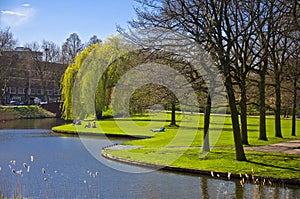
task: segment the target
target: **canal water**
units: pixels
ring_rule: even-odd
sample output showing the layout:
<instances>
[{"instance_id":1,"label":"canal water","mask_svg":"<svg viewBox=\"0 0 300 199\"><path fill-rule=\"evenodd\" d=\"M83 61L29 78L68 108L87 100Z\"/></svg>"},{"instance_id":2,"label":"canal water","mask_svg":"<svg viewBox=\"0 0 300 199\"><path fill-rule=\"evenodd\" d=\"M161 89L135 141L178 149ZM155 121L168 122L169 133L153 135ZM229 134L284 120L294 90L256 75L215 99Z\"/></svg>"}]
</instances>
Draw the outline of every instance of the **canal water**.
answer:
<instances>
[{"instance_id":1,"label":"canal water","mask_svg":"<svg viewBox=\"0 0 300 199\"><path fill-rule=\"evenodd\" d=\"M103 138L87 137L83 139L94 141L96 138L99 145L99 156L95 158L88 152L79 138L75 136L65 136L54 134L50 130L52 126L66 123L58 119L41 119L37 120L21 120L4 122L0 123L0 198L11 198L15 197L34 198L146 198L257 198L299 198L300 194L300 187L262 186L250 184L241 184L240 181L230 181L217 179L206 176L185 175L181 174L162 171L153 171L138 167L107 160L101 157L101 148L107 145L106 141ZM114 139L110 142L119 143L126 141L121 139ZM134 173L121 171L128 169L141 172Z\"/></svg>"}]
</instances>

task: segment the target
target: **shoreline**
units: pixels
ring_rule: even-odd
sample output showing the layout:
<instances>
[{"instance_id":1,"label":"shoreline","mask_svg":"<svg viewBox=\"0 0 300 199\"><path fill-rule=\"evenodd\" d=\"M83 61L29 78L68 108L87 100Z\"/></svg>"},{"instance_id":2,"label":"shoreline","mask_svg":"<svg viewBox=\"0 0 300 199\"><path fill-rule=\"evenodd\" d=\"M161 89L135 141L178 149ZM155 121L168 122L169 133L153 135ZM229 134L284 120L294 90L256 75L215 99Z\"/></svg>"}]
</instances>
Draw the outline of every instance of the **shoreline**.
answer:
<instances>
[{"instance_id":1,"label":"shoreline","mask_svg":"<svg viewBox=\"0 0 300 199\"><path fill-rule=\"evenodd\" d=\"M10 121L24 119L36 119L53 118L57 118L55 114L44 109L40 106L35 105L13 106L5 106L1 105L0 108L0 121Z\"/></svg>"},{"instance_id":2,"label":"shoreline","mask_svg":"<svg viewBox=\"0 0 300 199\"><path fill-rule=\"evenodd\" d=\"M60 130L56 130L52 128L53 129L51 129L53 133L69 135L82 136L86 136L103 137L109 137L122 138L139 139L143 139L150 138L153 136L146 136L138 135L136 136L124 134L116 134L112 133L108 134L100 133L82 132L64 131Z\"/></svg>"},{"instance_id":3,"label":"shoreline","mask_svg":"<svg viewBox=\"0 0 300 199\"><path fill-rule=\"evenodd\" d=\"M122 163L138 166L142 167L155 169L160 170L175 172L178 172L184 174L190 174L210 176L216 179L229 180L233 179L238 180L242 180L246 182L254 184L265 183L269 185L275 184L284 185L290 185L295 186L300 185L300 179L295 178L289 179L291 178L277 178L265 176L258 176L250 174L240 174L224 172L212 171L181 167L162 165L155 164L144 162L136 161L118 157L110 154L104 151L106 149L112 146L107 146L102 149L101 154L104 157L110 160L116 161Z\"/></svg>"},{"instance_id":4,"label":"shoreline","mask_svg":"<svg viewBox=\"0 0 300 199\"><path fill-rule=\"evenodd\" d=\"M300 179L296 178L279 178L264 176L260 176L249 174L242 174L223 172L203 170L183 167L170 166L164 165L155 164L144 162L127 159L115 156L104 151L111 147L119 145L117 144L108 146L103 147L101 151L101 155L105 158L122 163L143 167L161 170L174 172L178 172L184 174L188 174L201 175L210 176L217 179L228 180L234 179L237 180L242 180L249 183L255 184L264 183L270 185L274 184L285 185L289 185L296 186L300 185ZM61 131L52 129L52 132L60 134L83 136L93 136L98 137L104 136L118 138L130 138L141 139L150 138L153 136L137 136L117 134L111 134L95 133L83 132Z\"/></svg>"}]
</instances>

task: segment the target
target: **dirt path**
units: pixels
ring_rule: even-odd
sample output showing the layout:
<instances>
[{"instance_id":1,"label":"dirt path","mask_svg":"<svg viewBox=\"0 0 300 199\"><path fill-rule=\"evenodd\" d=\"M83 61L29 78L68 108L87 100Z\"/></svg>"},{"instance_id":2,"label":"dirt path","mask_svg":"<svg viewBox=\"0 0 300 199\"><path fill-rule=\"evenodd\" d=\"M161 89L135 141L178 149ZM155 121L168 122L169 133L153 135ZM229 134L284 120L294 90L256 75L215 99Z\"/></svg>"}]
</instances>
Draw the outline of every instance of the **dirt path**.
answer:
<instances>
[{"instance_id":1,"label":"dirt path","mask_svg":"<svg viewBox=\"0 0 300 199\"><path fill-rule=\"evenodd\" d=\"M246 150L253 151L271 152L276 152L288 154L299 154L300 156L300 140L294 140L292 141L284 142L275 144L267 145L267 146L249 147L245 147Z\"/></svg>"}]
</instances>

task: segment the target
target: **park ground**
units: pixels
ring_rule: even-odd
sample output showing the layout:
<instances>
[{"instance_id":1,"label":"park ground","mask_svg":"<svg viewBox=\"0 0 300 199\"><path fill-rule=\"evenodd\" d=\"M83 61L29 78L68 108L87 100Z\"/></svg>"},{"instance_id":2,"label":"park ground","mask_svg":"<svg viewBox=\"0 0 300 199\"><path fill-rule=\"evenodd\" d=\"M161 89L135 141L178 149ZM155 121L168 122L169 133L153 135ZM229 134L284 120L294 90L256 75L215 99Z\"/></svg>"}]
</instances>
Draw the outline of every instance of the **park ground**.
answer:
<instances>
[{"instance_id":1,"label":"park ground","mask_svg":"<svg viewBox=\"0 0 300 199\"><path fill-rule=\"evenodd\" d=\"M56 115L40 107L35 105L30 105L32 106L0 106L0 121L12 120L19 119L26 119L43 118L47 118L56 117Z\"/></svg>"},{"instance_id":2,"label":"park ground","mask_svg":"<svg viewBox=\"0 0 300 199\"><path fill-rule=\"evenodd\" d=\"M83 121L81 125L75 126L70 124L52 128L54 132L67 133L76 133L94 135L101 135L126 136L140 138L122 143L122 145L129 146L116 148L112 147L104 149L102 153L108 157L121 161L135 163L173 167L199 171L204 171L215 176L217 172L230 175L248 176L252 176L254 181L256 175L260 179L277 179L276 182L300 183L300 135L298 130L296 136L291 136L291 119L282 119L282 130L283 138L279 138L275 137L274 119L271 115L267 117L267 131L268 141L258 140L259 132L259 117L252 116L248 118L248 126L249 146L245 146L245 152L248 160L240 162L235 160L235 152L231 121L229 115L213 115L211 119L210 137L211 147L211 152L202 154L203 128L203 115L199 114L177 114L177 119L179 127L169 126L170 114L165 112L153 112L146 116L136 116L129 118L118 118L96 121L97 128L84 128L88 121ZM165 127L165 132L152 132L151 129L157 129L161 127ZM300 124L297 120L297 129L300 129Z\"/></svg>"}]
</instances>

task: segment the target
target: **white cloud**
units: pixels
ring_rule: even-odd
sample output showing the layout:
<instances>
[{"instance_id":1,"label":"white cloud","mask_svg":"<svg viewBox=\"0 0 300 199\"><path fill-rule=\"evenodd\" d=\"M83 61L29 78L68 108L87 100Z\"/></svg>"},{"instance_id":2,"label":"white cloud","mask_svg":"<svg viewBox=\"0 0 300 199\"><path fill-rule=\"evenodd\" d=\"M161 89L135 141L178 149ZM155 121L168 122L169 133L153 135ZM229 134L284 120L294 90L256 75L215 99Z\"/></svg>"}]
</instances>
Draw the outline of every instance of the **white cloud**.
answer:
<instances>
[{"instance_id":1,"label":"white cloud","mask_svg":"<svg viewBox=\"0 0 300 199\"><path fill-rule=\"evenodd\" d=\"M34 15L34 9L28 4L24 4L20 7L15 9L9 10L1 10L0 13L1 13L0 18L0 24L4 25L5 26L14 27L23 25L27 23Z\"/></svg>"},{"instance_id":2,"label":"white cloud","mask_svg":"<svg viewBox=\"0 0 300 199\"><path fill-rule=\"evenodd\" d=\"M13 15L23 17L27 16L26 15L19 12L13 11L11 11L5 10L0 12L4 15Z\"/></svg>"},{"instance_id":3,"label":"white cloud","mask_svg":"<svg viewBox=\"0 0 300 199\"><path fill-rule=\"evenodd\" d=\"M21 5L24 7L30 7L31 5L27 3Z\"/></svg>"}]
</instances>

